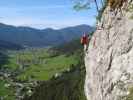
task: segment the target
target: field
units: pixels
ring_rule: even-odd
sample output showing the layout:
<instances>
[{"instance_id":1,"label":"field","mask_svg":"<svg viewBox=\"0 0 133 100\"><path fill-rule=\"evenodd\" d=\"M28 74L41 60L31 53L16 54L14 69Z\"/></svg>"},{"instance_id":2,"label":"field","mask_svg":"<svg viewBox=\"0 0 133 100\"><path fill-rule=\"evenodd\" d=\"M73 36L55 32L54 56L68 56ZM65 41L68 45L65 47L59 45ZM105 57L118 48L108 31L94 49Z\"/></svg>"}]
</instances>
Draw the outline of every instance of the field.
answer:
<instances>
[{"instance_id":1,"label":"field","mask_svg":"<svg viewBox=\"0 0 133 100\"><path fill-rule=\"evenodd\" d=\"M48 49L26 49L28 50L18 51L10 52L8 63L3 66L13 71L18 71L20 72L18 76L15 77L20 80L48 80L55 75L59 75L62 72L66 70L69 70L71 66L76 65L78 63L77 56L74 54L69 56L64 54L60 55L54 55L51 53L50 53Z\"/></svg>"},{"instance_id":2,"label":"field","mask_svg":"<svg viewBox=\"0 0 133 100\"><path fill-rule=\"evenodd\" d=\"M14 91L15 90L11 87L8 87L8 83L9 84L7 81L0 79L0 100L11 100L15 100ZM3 98L4 96L4 99Z\"/></svg>"},{"instance_id":3,"label":"field","mask_svg":"<svg viewBox=\"0 0 133 100\"><path fill-rule=\"evenodd\" d=\"M81 56L82 51L81 44L80 46L78 40L74 40L76 41L70 42L69 44L63 45L58 46L60 47L44 48L26 48L26 49L6 51L5 55L1 56L0 55L1 59L4 59L4 63L1 63L0 68L1 68L0 77L0 100L4 97L4 100L15 100L17 96L18 97L24 96L29 96L28 92L30 89L34 89L34 85L30 84L33 83L37 81L42 81L54 84L55 80L57 79L58 86L60 92L65 85L66 88L68 87L69 91L73 91L73 87L75 90L75 86L77 86L80 91L77 91L77 90L73 93L71 97L77 97L78 92L80 96L84 96L83 92L84 76L81 76L80 71L77 71L80 67L79 63L81 63L81 59L84 59ZM50 94L49 95L53 96L57 93L51 94L52 91L49 90L52 88L47 88L47 90ZM69 86L66 85L67 81L71 81L70 82ZM66 94L66 96L62 96L63 98L65 97L66 98L67 96ZM80 86L77 84L81 82ZM56 98L60 97L58 94ZM65 89L63 94L66 92ZM8 87L5 85L9 85ZM56 86L52 89L56 88ZM76 95L74 94L77 93Z\"/></svg>"}]
</instances>

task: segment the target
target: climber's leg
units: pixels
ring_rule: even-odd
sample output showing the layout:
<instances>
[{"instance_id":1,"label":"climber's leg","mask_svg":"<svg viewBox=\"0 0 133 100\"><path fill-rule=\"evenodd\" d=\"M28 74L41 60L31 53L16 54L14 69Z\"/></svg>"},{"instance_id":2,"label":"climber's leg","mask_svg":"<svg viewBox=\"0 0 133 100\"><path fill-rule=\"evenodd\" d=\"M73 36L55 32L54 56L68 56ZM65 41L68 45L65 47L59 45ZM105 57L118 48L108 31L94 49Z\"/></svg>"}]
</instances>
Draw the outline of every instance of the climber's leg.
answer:
<instances>
[{"instance_id":1,"label":"climber's leg","mask_svg":"<svg viewBox=\"0 0 133 100\"><path fill-rule=\"evenodd\" d=\"M84 50L86 53L87 49L87 44L84 44Z\"/></svg>"}]
</instances>

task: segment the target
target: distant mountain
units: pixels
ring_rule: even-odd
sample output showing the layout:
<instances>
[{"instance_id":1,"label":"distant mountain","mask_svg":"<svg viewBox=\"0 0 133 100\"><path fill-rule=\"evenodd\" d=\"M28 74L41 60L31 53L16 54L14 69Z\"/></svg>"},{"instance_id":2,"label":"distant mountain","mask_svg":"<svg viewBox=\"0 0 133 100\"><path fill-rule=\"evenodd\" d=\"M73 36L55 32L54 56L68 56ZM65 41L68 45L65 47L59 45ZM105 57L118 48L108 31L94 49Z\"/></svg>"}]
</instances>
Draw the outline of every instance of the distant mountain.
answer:
<instances>
[{"instance_id":1,"label":"distant mountain","mask_svg":"<svg viewBox=\"0 0 133 100\"><path fill-rule=\"evenodd\" d=\"M1 40L17 44L25 46L32 46L41 47L53 45L57 45L63 43L68 42L73 39L76 38L80 37L81 36L83 32L87 32L88 33L93 31L94 29L93 27L86 25L77 25L79 26L65 28L58 30L53 29L49 28L41 30L28 27L17 27L9 25L7 25L0 23L0 40Z\"/></svg>"}]
</instances>

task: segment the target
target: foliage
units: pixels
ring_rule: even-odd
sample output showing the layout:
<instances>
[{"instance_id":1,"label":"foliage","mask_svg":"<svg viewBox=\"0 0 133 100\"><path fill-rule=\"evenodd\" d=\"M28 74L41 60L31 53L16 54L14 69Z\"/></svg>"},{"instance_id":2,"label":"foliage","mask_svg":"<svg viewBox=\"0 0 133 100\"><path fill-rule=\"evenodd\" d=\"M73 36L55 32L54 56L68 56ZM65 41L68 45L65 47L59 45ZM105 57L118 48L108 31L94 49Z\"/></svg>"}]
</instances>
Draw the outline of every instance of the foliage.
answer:
<instances>
[{"instance_id":1,"label":"foliage","mask_svg":"<svg viewBox=\"0 0 133 100\"><path fill-rule=\"evenodd\" d=\"M14 91L12 87L5 87L5 84L9 84L7 81L0 79L0 97L4 97L4 100L15 100L14 93Z\"/></svg>"},{"instance_id":2,"label":"foliage","mask_svg":"<svg viewBox=\"0 0 133 100\"><path fill-rule=\"evenodd\" d=\"M64 55L59 55L61 56L51 57L44 60L44 63L40 64L38 64L34 65L34 64L29 65L29 66L22 74L18 76L18 79L23 80L30 80L28 79L37 80L48 80L54 75L57 73L60 73L66 70L73 64L73 65L77 64L78 61L77 61L75 56L68 56L68 57Z\"/></svg>"},{"instance_id":3,"label":"foliage","mask_svg":"<svg viewBox=\"0 0 133 100\"><path fill-rule=\"evenodd\" d=\"M65 48L67 47L68 50L73 50L75 51L75 56L77 56L76 60L79 62L75 65L71 65L70 67L70 71L64 71L61 76L57 77L53 77L49 80L44 82L34 90L35 91L31 97L27 97L23 99L26 100L44 100L45 97L45 100L86 100L86 98L84 92L84 88L85 72L85 68L83 62L84 62L83 59L82 49L80 48L82 46L78 45L76 45L80 47L75 48L76 47L72 45L74 44L69 43L65 45L71 44L71 46L60 46L61 47L61 51L58 46L58 50L62 52L60 54L61 56L63 52L65 54L67 53L68 55L68 51L66 53ZM71 52L69 56L72 55ZM72 41L74 42L78 41L76 40L77 41ZM62 48L64 47L64 49Z\"/></svg>"},{"instance_id":4,"label":"foliage","mask_svg":"<svg viewBox=\"0 0 133 100\"><path fill-rule=\"evenodd\" d=\"M20 51L16 51L12 52L8 55L9 57L8 62L2 66L7 68L13 72L13 71L18 73L16 76L17 79L22 81L35 80L48 80L54 75L58 73L62 73L64 71L69 69L71 65L75 65L80 61L79 56L79 55L83 48L81 44L80 43L79 39L76 39L64 45L64 44L57 47L56 47L49 49L42 49L44 48L36 49L28 49Z\"/></svg>"},{"instance_id":5,"label":"foliage","mask_svg":"<svg viewBox=\"0 0 133 100\"><path fill-rule=\"evenodd\" d=\"M8 63L8 55L2 52L0 52L0 70L4 64Z\"/></svg>"},{"instance_id":6,"label":"foliage","mask_svg":"<svg viewBox=\"0 0 133 100\"><path fill-rule=\"evenodd\" d=\"M101 2L100 1L101 6L102 4L101 9L98 4L99 4L97 1L98 0L92 0L94 1L88 0L77 0L77 3L75 4L74 9L79 10L77 11L84 9L90 9L90 5L92 2L96 2L95 3L97 10L98 14L96 18L99 22L100 21L102 16L102 14L108 3L108 1L106 0L100 0ZM85 3L85 1L86 1L86 2Z\"/></svg>"},{"instance_id":7,"label":"foliage","mask_svg":"<svg viewBox=\"0 0 133 100\"><path fill-rule=\"evenodd\" d=\"M52 53L55 53L57 55L62 54L71 55L75 53L76 51L84 49L83 48L83 47L80 43L80 39L76 39L74 40L69 42L64 45L59 45L50 49L53 49L51 50L55 52Z\"/></svg>"},{"instance_id":8,"label":"foliage","mask_svg":"<svg viewBox=\"0 0 133 100\"><path fill-rule=\"evenodd\" d=\"M133 19L133 13L130 17L130 19Z\"/></svg>"},{"instance_id":9,"label":"foliage","mask_svg":"<svg viewBox=\"0 0 133 100\"><path fill-rule=\"evenodd\" d=\"M94 31L90 33L91 38L92 36L94 32Z\"/></svg>"},{"instance_id":10,"label":"foliage","mask_svg":"<svg viewBox=\"0 0 133 100\"><path fill-rule=\"evenodd\" d=\"M130 4L128 7L127 11L132 12L133 12L133 4Z\"/></svg>"},{"instance_id":11,"label":"foliage","mask_svg":"<svg viewBox=\"0 0 133 100\"><path fill-rule=\"evenodd\" d=\"M17 70L18 74L15 77L18 79L15 81L24 82L22 81L27 82L33 80L41 81L45 81L40 86L36 88L34 92L36 92L31 96L32 100L44 100L45 97L45 100L86 100L84 93L84 87L85 69L83 64L83 60L82 47L80 44L79 39L78 39L61 46L49 49L31 49L33 50L28 49L20 51L11 51L8 56L9 56L8 63L5 64L6 67L11 70L15 73ZM0 88L1 89L2 89L2 93L6 94L10 93L10 89L6 90L4 87L4 89ZM13 94L12 93L10 98L14 98ZM27 97L23 100L31 99ZM23 65L23 69L19 67L22 67L19 65ZM56 51L56 56L53 52ZM41 97L36 97L37 95ZM2 84L5 85L5 83Z\"/></svg>"},{"instance_id":12,"label":"foliage","mask_svg":"<svg viewBox=\"0 0 133 100\"><path fill-rule=\"evenodd\" d=\"M90 9L90 2L87 1L83 3L83 0L79 0L78 2L77 0L74 6L74 9L78 11L88 9Z\"/></svg>"},{"instance_id":13,"label":"foliage","mask_svg":"<svg viewBox=\"0 0 133 100\"><path fill-rule=\"evenodd\" d=\"M133 4L130 4L128 7L127 11L131 13L132 13L130 17L130 19L133 19L133 12L132 14L133 10Z\"/></svg>"},{"instance_id":14,"label":"foliage","mask_svg":"<svg viewBox=\"0 0 133 100\"><path fill-rule=\"evenodd\" d=\"M18 51L14 52L9 55L8 62L4 63L4 65L2 67L6 68L13 72L18 72L17 79L22 81L27 80L48 80L54 75L57 73L63 72L64 71L68 69L69 69L70 66L73 65L77 64L79 60L78 59L77 55L74 53L70 55L64 54L66 53L59 54L55 56L49 52L49 49L38 49L30 50L26 49L28 50Z\"/></svg>"},{"instance_id":15,"label":"foliage","mask_svg":"<svg viewBox=\"0 0 133 100\"><path fill-rule=\"evenodd\" d=\"M97 11L97 12L101 11L98 9L100 9L100 5L102 5L103 8L104 3L103 2L107 0L99 0L101 2L98 2L98 0L73 0L75 1L74 9L78 11L81 10L90 9L90 5L91 3L95 3Z\"/></svg>"},{"instance_id":16,"label":"foliage","mask_svg":"<svg viewBox=\"0 0 133 100\"><path fill-rule=\"evenodd\" d=\"M84 85L85 73L85 69L83 65L82 68L80 64L72 68L70 72L66 72L60 77L56 78L52 78L51 80L44 82L39 86L36 88L34 94L30 97L28 99L28 97L23 100L44 100L45 97L45 100L86 100L86 98L84 92Z\"/></svg>"},{"instance_id":17,"label":"foliage","mask_svg":"<svg viewBox=\"0 0 133 100\"><path fill-rule=\"evenodd\" d=\"M133 100L133 88L130 88L130 94L128 95L126 100Z\"/></svg>"}]
</instances>

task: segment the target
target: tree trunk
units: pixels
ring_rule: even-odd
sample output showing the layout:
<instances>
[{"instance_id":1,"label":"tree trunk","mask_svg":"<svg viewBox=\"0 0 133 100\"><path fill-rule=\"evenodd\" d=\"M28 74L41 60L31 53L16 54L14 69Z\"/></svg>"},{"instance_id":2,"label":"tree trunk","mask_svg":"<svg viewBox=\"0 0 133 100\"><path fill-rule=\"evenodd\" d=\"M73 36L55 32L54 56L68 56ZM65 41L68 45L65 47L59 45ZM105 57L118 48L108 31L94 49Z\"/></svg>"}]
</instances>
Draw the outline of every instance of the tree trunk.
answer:
<instances>
[{"instance_id":1,"label":"tree trunk","mask_svg":"<svg viewBox=\"0 0 133 100\"><path fill-rule=\"evenodd\" d=\"M98 5L97 0L94 0L96 6L97 12L99 12L99 8Z\"/></svg>"},{"instance_id":2,"label":"tree trunk","mask_svg":"<svg viewBox=\"0 0 133 100\"><path fill-rule=\"evenodd\" d=\"M103 1L104 0L101 0L102 8L104 4Z\"/></svg>"}]
</instances>

